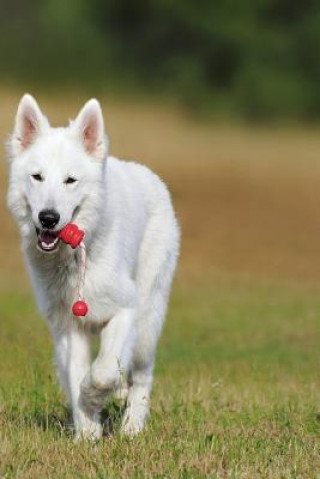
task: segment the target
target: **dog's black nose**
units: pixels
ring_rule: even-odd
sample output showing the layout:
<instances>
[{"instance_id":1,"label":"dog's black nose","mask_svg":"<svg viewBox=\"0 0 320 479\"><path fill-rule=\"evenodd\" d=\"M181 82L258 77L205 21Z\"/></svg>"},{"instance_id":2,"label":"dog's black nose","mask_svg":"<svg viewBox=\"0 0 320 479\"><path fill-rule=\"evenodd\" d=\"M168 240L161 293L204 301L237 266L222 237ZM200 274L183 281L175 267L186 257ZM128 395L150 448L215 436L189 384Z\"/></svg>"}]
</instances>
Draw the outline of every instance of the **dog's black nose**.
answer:
<instances>
[{"instance_id":1,"label":"dog's black nose","mask_svg":"<svg viewBox=\"0 0 320 479\"><path fill-rule=\"evenodd\" d=\"M53 229L58 223L60 219L60 217L59 213L52 209L46 209L39 212L39 220L42 226L47 229Z\"/></svg>"}]
</instances>

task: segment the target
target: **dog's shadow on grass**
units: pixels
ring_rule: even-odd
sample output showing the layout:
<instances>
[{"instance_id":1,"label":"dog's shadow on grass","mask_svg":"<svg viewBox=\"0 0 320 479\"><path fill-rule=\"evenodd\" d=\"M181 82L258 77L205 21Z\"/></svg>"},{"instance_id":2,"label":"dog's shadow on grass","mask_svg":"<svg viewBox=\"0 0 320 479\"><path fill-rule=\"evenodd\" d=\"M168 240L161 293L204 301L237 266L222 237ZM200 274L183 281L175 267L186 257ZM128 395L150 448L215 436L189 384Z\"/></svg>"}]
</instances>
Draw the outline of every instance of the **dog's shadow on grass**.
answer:
<instances>
[{"instance_id":1,"label":"dog's shadow on grass","mask_svg":"<svg viewBox=\"0 0 320 479\"><path fill-rule=\"evenodd\" d=\"M70 438L74 438L74 428L71 410L66 406L61 404L49 411L45 408L38 406L35 407L33 411L24 412L21 416L21 411L14 408L7 412L7 420L14 424L32 427L36 426L38 428L46 432L50 431L61 436L65 436ZM106 404L101 413L101 420L103 427L103 437L107 437L113 435L119 430L121 422L125 409L125 405L116 400L110 400Z\"/></svg>"},{"instance_id":2,"label":"dog's shadow on grass","mask_svg":"<svg viewBox=\"0 0 320 479\"><path fill-rule=\"evenodd\" d=\"M103 426L103 436L107 436L114 435L120 428L120 426L125 409L125 404L120 402L116 400L111 400L105 407L102 411L101 415L101 419Z\"/></svg>"}]
</instances>

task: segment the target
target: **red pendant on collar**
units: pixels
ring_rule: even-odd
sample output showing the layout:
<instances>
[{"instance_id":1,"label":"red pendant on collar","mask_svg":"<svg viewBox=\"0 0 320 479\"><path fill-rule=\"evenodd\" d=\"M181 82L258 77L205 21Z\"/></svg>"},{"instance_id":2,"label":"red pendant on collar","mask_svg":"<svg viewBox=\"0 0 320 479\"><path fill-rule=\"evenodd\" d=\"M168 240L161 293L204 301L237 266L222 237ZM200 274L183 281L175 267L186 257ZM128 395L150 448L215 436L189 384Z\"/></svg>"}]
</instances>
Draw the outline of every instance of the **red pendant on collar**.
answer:
<instances>
[{"instance_id":1,"label":"red pendant on collar","mask_svg":"<svg viewBox=\"0 0 320 479\"><path fill-rule=\"evenodd\" d=\"M84 236L84 231L80 230L75 224L69 223L60 231L58 236L61 240L67 244L69 244L74 250L80 244Z\"/></svg>"},{"instance_id":2,"label":"red pendant on collar","mask_svg":"<svg viewBox=\"0 0 320 479\"><path fill-rule=\"evenodd\" d=\"M88 307L85 301L78 300L80 301L76 301L72 306L72 312L74 315L75 316L79 317L84 316L86 315L88 311Z\"/></svg>"}]
</instances>

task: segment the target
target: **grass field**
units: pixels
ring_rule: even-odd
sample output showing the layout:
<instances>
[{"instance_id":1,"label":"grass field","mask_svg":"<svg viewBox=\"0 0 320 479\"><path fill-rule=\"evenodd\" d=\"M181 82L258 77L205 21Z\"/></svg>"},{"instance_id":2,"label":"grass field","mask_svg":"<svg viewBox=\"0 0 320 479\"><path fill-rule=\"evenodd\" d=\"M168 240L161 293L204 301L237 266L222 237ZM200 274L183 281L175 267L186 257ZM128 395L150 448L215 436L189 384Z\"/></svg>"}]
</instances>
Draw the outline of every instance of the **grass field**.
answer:
<instances>
[{"instance_id":1,"label":"grass field","mask_svg":"<svg viewBox=\"0 0 320 479\"><path fill-rule=\"evenodd\" d=\"M145 432L135 440L124 439L116 432L122 408L114 400L104 410L106 437L97 444L75 444L72 440L71 420L55 382L51 359L52 345L45 326L37 314L20 255L17 232L5 210L5 164L0 167L1 203L0 280L0 477L40 478L45 477L136 477L299 478L320 477L320 240L320 136L317 131L300 128L265 130L197 123L178 112L159 105L114 103L103 99L106 120L111 136L113 153L129 158L136 158L154 168L170 185L183 232L182 252L166 325L159 347L152 401L152 415ZM39 98L49 116L58 124L76 113L84 97ZM10 130L19 94L2 90L0 94L1 115L0 134L3 140Z\"/></svg>"}]
</instances>

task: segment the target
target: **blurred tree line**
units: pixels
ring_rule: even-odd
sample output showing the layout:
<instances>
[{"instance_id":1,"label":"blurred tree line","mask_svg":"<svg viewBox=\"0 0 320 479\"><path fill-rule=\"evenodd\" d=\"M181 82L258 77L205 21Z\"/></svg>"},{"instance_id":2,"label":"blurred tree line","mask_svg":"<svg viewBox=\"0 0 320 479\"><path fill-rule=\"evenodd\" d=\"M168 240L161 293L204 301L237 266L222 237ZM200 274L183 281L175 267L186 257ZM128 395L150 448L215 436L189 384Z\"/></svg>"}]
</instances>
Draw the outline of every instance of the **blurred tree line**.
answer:
<instances>
[{"instance_id":1,"label":"blurred tree line","mask_svg":"<svg viewBox=\"0 0 320 479\"><path fill-rule=\"evenodd\" d=\"M305 119L320 119L320 2L312 0L244 0L240 1L222 0L59 0L13 0L9 2L1 0L0 33L1 73L3 79L11 81L33 81L46 84L62 84L122 86L126 89L174 96L189 107L206 111L226 112L254 119L270 119L280 117L291 117Z\"/></svg>"}]
</instances>

